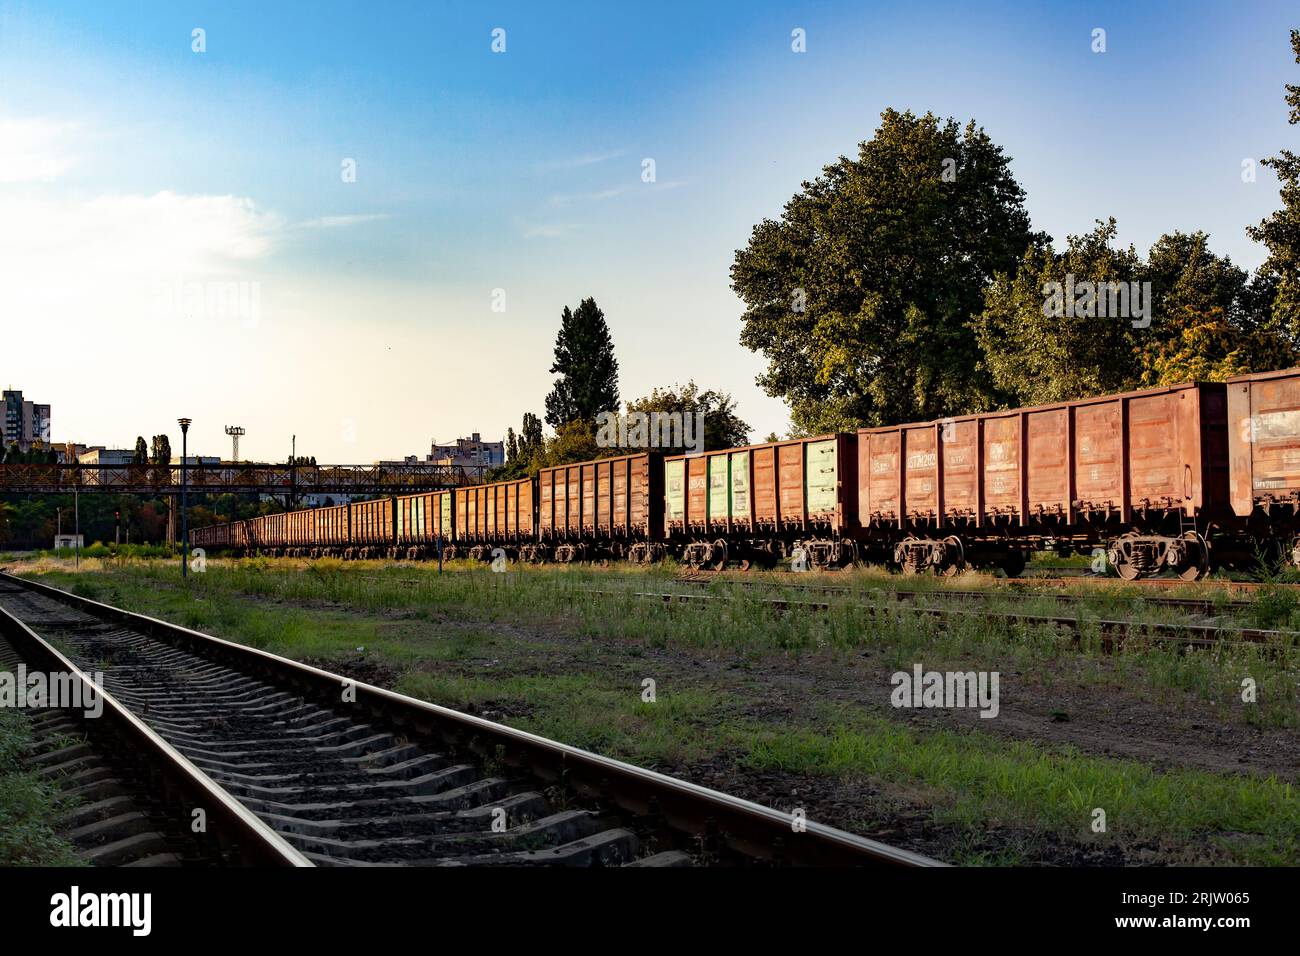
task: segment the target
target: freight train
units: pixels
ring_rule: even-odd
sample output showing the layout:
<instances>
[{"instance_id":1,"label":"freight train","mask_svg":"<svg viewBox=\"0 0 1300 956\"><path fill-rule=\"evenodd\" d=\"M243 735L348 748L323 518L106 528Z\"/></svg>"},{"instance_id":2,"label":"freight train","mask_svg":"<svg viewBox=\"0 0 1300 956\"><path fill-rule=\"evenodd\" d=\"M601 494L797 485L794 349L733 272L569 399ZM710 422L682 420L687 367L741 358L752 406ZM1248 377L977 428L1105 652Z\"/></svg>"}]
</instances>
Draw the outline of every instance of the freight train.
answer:
<instances>
[{"instance_id":1,"label":"freight train","mask_svg":"<svg viewBox=\"0 0 1300 956\"><path fill-rule=\"evenodd\" d=\"M770 566L790 556L812 568L837 568L859 562L889 563L907 572L955 573L967 568L999 569L1017 576L1033 550L1104 552L1108 566L1126 580L1169 571L1191 581L1220 566L1235 567L1280 552L1300 566L1300 369L1234 377L1226 383L1193 383L1053 404L682 455L647 452L541 469L536 477L272 515L194 530L194 547L273 556L420 559L434 557L486 560L498 554L528 562L625 560L644 563L672 556L691 567Z\"/></svg>"}]
</instances>

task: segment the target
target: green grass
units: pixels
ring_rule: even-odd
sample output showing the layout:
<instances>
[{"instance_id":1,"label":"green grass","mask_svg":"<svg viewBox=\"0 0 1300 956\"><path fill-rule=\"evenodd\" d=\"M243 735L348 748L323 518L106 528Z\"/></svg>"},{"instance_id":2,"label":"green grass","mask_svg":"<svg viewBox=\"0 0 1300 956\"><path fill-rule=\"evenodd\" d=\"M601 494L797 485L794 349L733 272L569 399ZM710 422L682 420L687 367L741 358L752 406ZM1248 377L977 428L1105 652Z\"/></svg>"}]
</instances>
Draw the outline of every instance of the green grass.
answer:
<instances>
[{"instance_id":1,"label":"green grass","mask_svg":"<svg viewBox=\"0 0 1300 956\"><path fill-rule=\"evenodd\" d=\"M923 788L936 802L936 822L978 831L997 824L1069 833L1082 842L1206 841L1228 860L1255 865L1294 865L1300 856L1300 793L1293 784L1272 778L1235 777L1190 770L1159 771L1133 761L1086 756L1070 748L1042 749L1021 741L1008 742L977 733L934 732L923 734L879 718L867 718L838 709L824 730L759 731L753 735L743 763L749 768L889 781ZM1091 827L1097 807L1106 812L1106 832L1094 833Z\"/></svg>"},{"instance_id":2,"label":"green grass","mask_svg":"<svg viewBox=\"0 0 1300 956\"><path fill-rule=\"evenodd\" d=\"M24 762L33 744L27 719L18 711L3 708L0 712L0 867L81 865L72 846L55 832L51 823L67 807L66 802L56 787L24 769Z\"/></svg>"},{"instance_id":3,"label":"green grass","mask_svg":"<svg viewBox=\"0 0 1300 956\"><path fill-rule=\"evenodd\" d=\"M1291 785L1271 779L1179 769L1159 771L1137 760L1110 759L973 732L921 731L843 704L812 708L788 721L760 719L752 709L766 697L761 675L726 688L706 671L665 681L656 663L660 651L726 666L743 676L769 665L798 668L803 657L837 660L868 653L881 668L908 670L919 660L929 669L983 669L1024 676L1043 694L1138 687L1175 717L1189 695L1213 703L1223 720L1296 728L1300 654L1271 658L1256 648L1188 652L1158 645L1107 656L1095 628L1086 622L1080 643L1049 627L1000 623L973 613L942 628L865 591L895 587L943 589L947 582L863 574L832 576L825 583L861 587L859 600L834 600L829 614L775 613L761 598L818 599L789 586L821 580L809 575L759 576L753 592L716 581L706 592L728 598L706 607L674 606L632 595L633 590L701 592L672 582L673 570L516 569L503 576L459 563L440 576L433 565L254 561L214 562L183 585L173 564L130 562L85 565L78 576L56 569L41 576L50 584L293 657L377 664L394 689L639 764L669 768L728 760L748 770L808 774L847 781L878 781L933 808L934 821L955 831L953 854L966 863L1009 863L1034 857L1034 846L1052 835L1090 846L1127 846L1138 840L1172 843L1192 861L1300 864L1299 813ZM1109 589L1088 595L1078 614L1085 622L1131 615L1133 594ZM1062 611L1047 597L1024 605L995 598L989 608L1058 616ZM1030 828L1028 841L990 847L987 833ZM1239 688L1245 675L1258 681L1259 704L1243 705ZM1095 806L1107 811L1108 833L1095 835L1088 826ZM643 678L658 678L656 703L641 700ZM1147 609L1151 620L1176 620L1167 613ZM1293 612L1260 608L1261 616Z\"/></svg>"}]
</instances>

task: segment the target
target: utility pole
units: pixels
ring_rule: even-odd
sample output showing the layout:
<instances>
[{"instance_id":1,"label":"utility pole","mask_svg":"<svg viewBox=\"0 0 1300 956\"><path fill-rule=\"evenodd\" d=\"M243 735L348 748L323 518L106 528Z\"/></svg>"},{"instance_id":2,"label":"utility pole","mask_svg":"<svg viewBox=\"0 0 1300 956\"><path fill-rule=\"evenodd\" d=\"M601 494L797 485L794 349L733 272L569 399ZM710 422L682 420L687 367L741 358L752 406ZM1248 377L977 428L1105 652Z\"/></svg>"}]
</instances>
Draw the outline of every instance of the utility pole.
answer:
<instances>
[{"instance_id":1,"label":"utility pole","mask_svg":"<svg viewBox=\"0 0 1300 956\"><path fill-rule=\"evenodd\" d=\"M182 549L183 554L182 573L183 578L187 578L189 549L188 545L187 498L187 438L188 430L192 420L188 418L181 418L177 420L182 430L181 493Z\"/></svg>"}]
</instances>

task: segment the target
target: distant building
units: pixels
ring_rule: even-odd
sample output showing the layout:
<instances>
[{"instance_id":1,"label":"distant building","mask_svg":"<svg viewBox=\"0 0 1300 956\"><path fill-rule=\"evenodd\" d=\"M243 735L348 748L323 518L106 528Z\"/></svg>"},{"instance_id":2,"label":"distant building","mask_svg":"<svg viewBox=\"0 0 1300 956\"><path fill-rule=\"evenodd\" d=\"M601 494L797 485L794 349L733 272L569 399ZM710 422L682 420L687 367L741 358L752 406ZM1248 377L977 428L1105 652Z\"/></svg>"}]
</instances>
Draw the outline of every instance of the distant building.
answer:
<instances>
[{"instance_id":1,"label":"distant building","mask_svg":"<svg viewBox=\"0 0 1300 956\"><path fill-rule=\"evenodd\" d=\"M48 446L50 442L51 418L51 406L47 404L38 404L24 400L22 391L9 389L0 393L4 408L3 423L3 442L6 446L16 442L26 451L33 442L41 442Z\"/></svg>"},{"instance_id":2,"label":"distant building","mask_svg":"<svg viewBox=\"0 0 1300 956\"><path fill-rule=\"evenodd\" d=\"M110 449L99 446L91 446L77 456L78 463L90 466L98 466L98 472L83 473L83 480L104 485L116 482L123 483L129 480L129 474L125 467L132 464L134 457L134 449Z\"/></svg>"},{"instance_id":3,"label":"distant building","mask_svg":"<svg viewBox=\"0 0 1300 956\"><path fill-rule=\"evenodd\" d=\"M504 442L485 442L481 440L480 433L474 432L470 438L458 438L454 444L443 444L433 443L427 461L435 464L457 466L479 466L491 468L503 465L505 460L505 449Z\"/></svg>"}]
</instances>

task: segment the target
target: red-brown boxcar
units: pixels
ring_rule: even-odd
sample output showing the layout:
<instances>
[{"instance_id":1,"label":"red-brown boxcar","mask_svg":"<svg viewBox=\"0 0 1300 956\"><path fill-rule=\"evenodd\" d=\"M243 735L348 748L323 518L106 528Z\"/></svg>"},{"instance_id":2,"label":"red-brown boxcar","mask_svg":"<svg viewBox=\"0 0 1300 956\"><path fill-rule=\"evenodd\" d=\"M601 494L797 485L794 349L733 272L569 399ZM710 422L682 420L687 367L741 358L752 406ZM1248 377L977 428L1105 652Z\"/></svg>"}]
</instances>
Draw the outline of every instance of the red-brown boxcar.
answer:
<instances>
[{"instance_id":1,"label":"red-brown boxcar","mask_svg":"<svg viewBox=\"0 0 1300 956\"><path fill-rule=\"evenodd\" d=\"M954 571L968 565L1002 565L1011 574L1023 569L1026 551L1045 540L1062 549L1110 542L1108 557L1122 576L1130 578L1170 568L1191 579L1209 570L1208 530L1227 519L1226 400L1222 384L1187 384L1065 403L860 431L858 508L865 541L894 546L894 560L906 569Z\"/></svg>"},{"instance_id":2,"label":"red-brown boxcar","mask_svg":"<svg viewBox=\"0 0 1300 956\"><path fill-rule=\"evenodd\" d=\"M345 551L344 557L363 559L385 557L395 545L394 498L384 497L361 502L353 502L349 505L351 538L349 546Z\"/></svg>"},{"instance_id":3,"label":"red-brown boxcar","mask_svg":"<svg viewBox=\"0 0 1300 956\"><path fill-rule=\"evenodd\" d=\"M456 536L454 547L447 552L449 557L467 556L475 560L488 560L496 548L502 548L509 552L516 552L520 544L532 544L535 525L534 479L527 478L454 489Z\"/></svg>"},{"instance_id":4,"label":"red-brown boxcar","mask_svg":"<svg viewBox=\"0 0 1300 956\"><path fill-rule=\"evenodd\" d=\"M650 560L662 552L663 524L663 458L656 452L647 452L542 469L537 477L536 497L538 501L536 544L521 547L521 556L532 561L552 558L562 562L603 558L629 558L639 561Z\"/></svg>"},{"instance_id":5,"label":"red-brown boxcar","mask_svg":"<svg viewBox=\"0 0 1300 956\"><path fill-rule=\"evenodd\" d=\"M856 509L856 436L836 434L669 457L664 460L665 530L668 546L690 566L723 567L729 561L773 563L796 546L802 547L813 567L842 566L853 559Z\"/></svg>"},{"instance_id":6,"label":"red-brown boxcar","mask_svg":"<svg viewBox=\"0 0 1300 956\"><path fill-rule=\"evenodd\" d=\"M1252 547L1286 548L1291 561L1300 566L1300 368L1232 377L1227 384L1230 496L1234 514L1244 523Z\"/></svg>"},{"instance_id":7,"label":"red-brown boxcar","mask_svg":"<svg viewBox=\"0 0 1300 956\"><path fill-rule=\"evenodd\" d=\"M455 497L451 491L437 491L398 497L396 501L396 556L412 560L436 555L439 547L448 548L454 540L454 528L452 518Z\"/></svg>"}]
</instances>

